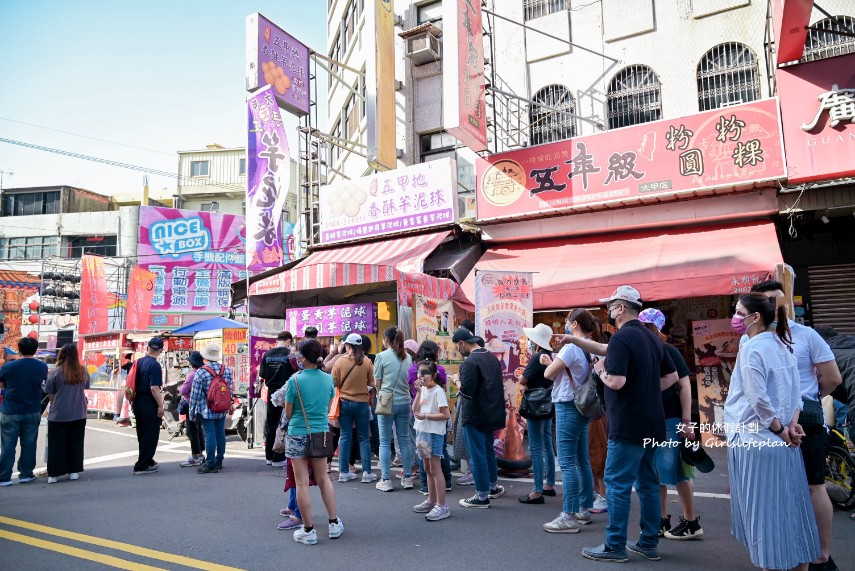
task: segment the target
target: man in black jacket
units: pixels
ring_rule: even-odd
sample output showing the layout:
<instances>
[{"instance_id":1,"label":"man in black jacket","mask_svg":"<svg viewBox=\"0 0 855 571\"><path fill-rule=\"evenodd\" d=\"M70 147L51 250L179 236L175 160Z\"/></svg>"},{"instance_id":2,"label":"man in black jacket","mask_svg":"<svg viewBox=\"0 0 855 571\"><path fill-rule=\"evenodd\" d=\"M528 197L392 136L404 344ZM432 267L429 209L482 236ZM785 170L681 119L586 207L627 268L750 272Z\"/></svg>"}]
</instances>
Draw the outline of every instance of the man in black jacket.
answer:
<instances>
[{"instance_id":1,"label":"man in black jacket","mask_svg":"<svg viewBox=\"0 0 855 571\"><path fill-rule=\"evenodd\" d=\"M270 397L278 390L284 386L295 371L290 359L292 349L293 337L291 333L286 330L278 334L276 347L268 351L263 355L258 374L267 386L268 391L267 412L265 426L265 447L266 463L275 467L286 467L286 458L284 453L277 453L273 451L273 447L276 431L279 426L283 409L272 404Z\"/></svg>"},{"instance_id":2,"label":"man in black jacket","mask_svg":"<svg viewBox=\"0 0 855 571\"><path fill-rule=\"evenodd\" d=\"M490 500L503 496L505 489L497 484L497 467L493 444L493 432L505 426L504 391L501 366L497 358L482 346L484 341L465 328L459 328L451 338L465 359L460 368L460 386L458 404L461 408L461 419L465 441L470 457L470 468L474 477L477 493L470 498L460 500L459 504L466 508L490 508Z\"/></svg>"}]
</instances>

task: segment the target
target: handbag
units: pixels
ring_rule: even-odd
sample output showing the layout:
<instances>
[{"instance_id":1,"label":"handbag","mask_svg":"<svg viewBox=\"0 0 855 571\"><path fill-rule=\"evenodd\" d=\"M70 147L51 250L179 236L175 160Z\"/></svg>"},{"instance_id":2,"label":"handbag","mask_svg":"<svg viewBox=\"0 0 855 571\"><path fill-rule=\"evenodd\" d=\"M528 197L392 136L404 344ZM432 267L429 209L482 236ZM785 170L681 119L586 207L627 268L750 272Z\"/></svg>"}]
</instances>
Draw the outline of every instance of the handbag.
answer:
<instances>
[{"instance_id":1,"label":"handbag","mask_svg":"<svg viewBox=\"0 0 855 571\"><path fill-rule=\"evenodd\" d=\"M385 394L381 391L378 391L377 396L377 402L375 412L378 415L390 416L393 415L393 404L394 386L393 391ZM395 378L395 384L399 381L400 374L403 366L403 361L401 361L398 372Z\"/></svg>"},{"instance_id":2,"label":"handbag","mask_svg":"<svg viewBox=\"0 0 855 571\"><path fill-rule=\"evenodd\" d=\"M333 397L328 415L328 419L332 421L338 419L340 414L340 404L341 398L340 393L340 389L336 386L334 397ZM355 367L357 363L355 363L348 372L342 381L342 387Z\"/></svg>"},{"instance_id":3,"label":"handbag","mask_svg":"<svg viewBox=\"0 0 855 571\"><path fill-rule=\"evenodd\" d=\"M294 379L296 389L301 406L301 410L306 424L308 435L308 439L305 453L307 458L327 458L332 456L335 449L333 433L328 430L317 433L312 433L300 392L298 380L299 374Z\"/></svg>"},{"instance_id":4,"label":"handbag","mask_svg":"<svg viewBox=\"0 0 855 571\"><path fill-rule=\"evenodd\" d=\"M597 389L597 377L589 354L586 354L588 358L589 368L588 376L581 384L577 386L572 374L569 369L565 366L568 375L574 386L574 403L579 413L586 417L593 419L600 418L605 415L605 410Z\"/></svg>"},{"instance_id":5,"label":"handbag","mask_svg":"<svg viewBox=\"0 0 855 571\"><path fill-rule=\"evenodd\" d=\"M272 449L274 453L284 453L286 450L286 446L287 424L286 427L279 426L276 430L274 441Z\"/></svg>"},{"instance_id":6,"label":"handbag","mask_svg":"<svg viewBox=\"0 0 855 571\"><path fill-rule=\"evenodd\" d=\"M550 418L553 413L552 392L551 388L537 388L524 393L520 404L519 413L521 417L531 420L540 420Z\"/></svg>"}]
</instances>

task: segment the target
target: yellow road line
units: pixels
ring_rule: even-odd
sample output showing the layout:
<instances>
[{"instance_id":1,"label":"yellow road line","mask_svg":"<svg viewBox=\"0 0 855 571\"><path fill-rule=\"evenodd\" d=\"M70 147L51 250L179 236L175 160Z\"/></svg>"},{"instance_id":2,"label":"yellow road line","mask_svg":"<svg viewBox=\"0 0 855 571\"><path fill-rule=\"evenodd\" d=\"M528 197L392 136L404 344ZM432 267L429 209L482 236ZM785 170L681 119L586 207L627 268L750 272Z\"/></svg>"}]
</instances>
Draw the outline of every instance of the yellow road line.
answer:
<instances>
[{"instance_id":1,"label":"yellow road line","mask_svg":"<svg viewBox=\"0 0 855 571\"><path fill-rule=\"evenodd\" d=\"M0 538L25 544L43 549L49 550L79 558L89 560L120 569L131 571L167 571L161 568L138 563L99 553L35 538L30 537L26 535L9 532L4 530L0 530Z\"/></svg>"},{"instance_id":2,"label":"yellow road line","mask_svg":"<svg viewBox=\"0 0 855 571\"><path fill-rule=\"evenodd\" d=\"M184 566L206 571L246 571L241 569L146 548L127 543L105 539L100 537L87 535L6 517L0 516L0 523L76 541L105 547L161 561L179 564Z\"/></svg>"}]
</instances>

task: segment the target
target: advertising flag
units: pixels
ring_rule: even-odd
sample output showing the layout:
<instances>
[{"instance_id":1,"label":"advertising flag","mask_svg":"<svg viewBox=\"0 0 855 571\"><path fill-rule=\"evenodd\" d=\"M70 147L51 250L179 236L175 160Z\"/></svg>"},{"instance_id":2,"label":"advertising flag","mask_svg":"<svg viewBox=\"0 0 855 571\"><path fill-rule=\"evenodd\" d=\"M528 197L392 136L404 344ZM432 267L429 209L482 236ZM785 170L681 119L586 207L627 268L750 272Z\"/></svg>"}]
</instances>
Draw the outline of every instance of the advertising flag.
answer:
<instances>
[{"instance_id":1,"label":"advertising flag","mask_svg":"<svg viewBox=\"0 0 855 571\"><path fill-rule=\"evenodd\" d=\"M109 331L108 318L108 293L103 261L100 257L85 254L82 259L82 270L79 333L84 335Z\"/></svg>"},{"instance_id":2,"label":"advertising flag","mask_svg":"<svg viewBox=\"0 0 855 571\"><path fill-rule=\"evenodd\" d=\"M143 330L147 328L149 323L157 276L155 273L135 265L130 272L127 304L126 309L126 329L133 330Z\"/></svg>"}]
</instances>

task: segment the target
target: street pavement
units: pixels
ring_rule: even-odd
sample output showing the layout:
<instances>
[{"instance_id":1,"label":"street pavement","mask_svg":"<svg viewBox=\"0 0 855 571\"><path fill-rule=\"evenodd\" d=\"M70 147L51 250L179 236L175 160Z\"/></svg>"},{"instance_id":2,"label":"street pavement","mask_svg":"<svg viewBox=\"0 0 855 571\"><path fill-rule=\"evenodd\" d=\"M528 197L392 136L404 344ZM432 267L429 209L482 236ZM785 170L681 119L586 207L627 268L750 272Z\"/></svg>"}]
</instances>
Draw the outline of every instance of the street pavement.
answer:
<instances>
[{"instance_id":1,"label":"street pavement","mask_svg":"<svg viewBox=\"0 0 855 571\"><path fill-rule=\"evenodd\" d=\"M381 494L370 484L334 482L339 514L346 526L341 539L327 539L325 514L318 490L313 489L313 511L320 535L317 546L297 545L290 532L277 530L278 510L286 504L283 470L265 466L262 449L250 450L234 436L230 436L223 472L199 476L194 469L178 467L190 451L184 436L169 442L164 431L157 456L161 471L153 475L131 476L137 445L133 429L118 427L109 421L89 419L86 434L86 468L78 481L48 485L44 476L32 483L0 488L0 569L88 570L117 568L135 570L167 569L254 570L287 568L370 569L398 568L489 569L602 568L603 564L581 558L581 548L602 543L608 514L594 514L594 523L573 535L548 535L540 526L560 513L562 497L548 498L546 505L522 505L515 499L530 490L530 480L502 480L508 494L493 502L490 510L470 510L459 507L456 501L474 492L473 487L456 487L449 495L452 517L432 524L411 509L424 498L415 490ZM711 451L717 469L696 479L697 508L705 534L702 539L681 542L660 540L661 562L653 563L632 555L627 568L753 570L745 549L731 537L725 450ZM835 512L834 557L841 569L855 568L854 524L845 513ZM635 501L630 522L630 539L638 538L638 513ZM669 495L669 510L675 523L680 513L676 496ZM39 446L39 466L43 466L43 431Z\"/></svg>"}]
</instances>

